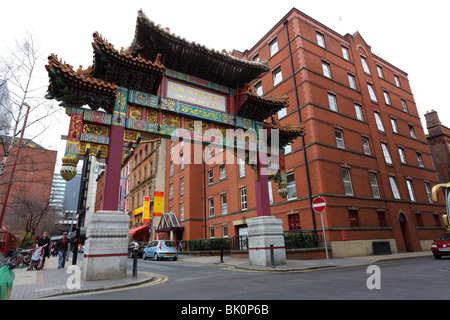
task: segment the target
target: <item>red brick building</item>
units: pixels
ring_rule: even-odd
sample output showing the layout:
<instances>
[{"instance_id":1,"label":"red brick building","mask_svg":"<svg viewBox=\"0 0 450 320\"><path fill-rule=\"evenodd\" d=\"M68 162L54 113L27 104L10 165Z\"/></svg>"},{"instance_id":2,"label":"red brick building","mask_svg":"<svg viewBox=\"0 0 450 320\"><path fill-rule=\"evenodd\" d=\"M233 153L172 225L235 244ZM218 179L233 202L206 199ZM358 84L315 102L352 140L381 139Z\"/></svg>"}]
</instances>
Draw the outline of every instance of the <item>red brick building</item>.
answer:
<instances>
[{"instance_id":1,"label":"red brick building","mask_svg":"<svg viewBox=\"0 0 450 320\"><path fill-rule=\"evenodd\" d=\"M23 221L18 218L15 212L21 208L24 204L31 205L38 207L44 207L49 203L56 161L57 151L52 150L48 150L31 140L24 138L20 149L16 167L5 214L3 224L14 234L19 235L23 228ZM14 162L14 159L17 153L17 141L16 144L12 149L4 170L0 179L0 198L1 204L0 208L3 208ZM11 137L2 136L2 142L9 145ZM0 153L2 158L4 153Z\"/></svg>"},{"instance_id":2,"label":"red brick building","mask_svg":"<svg viewBox=\"0 0 450 320\"><path fill-rule=\"evenodd\" d=\"M299 137L285 150L289 195L285 198L278 196L276 184L270 182L271 214L282 220L284 230L322 231L320 215L312 213L310 200L321 195L328 204L323 217L327 238L331 245L334 257L371 254L373 240L389 241L392 252L428 250L431 240L443 231L441 215L445 213L444 206L431 201L431 189L438 181L432 157L420 120L408 79L407 73L372 53L371 47L358 32L343 36L294 8L273 27L258 43L244 52L233 51L234 56L251 60L268 60L270 71L250 84L259 95L280 97L285 95L289 96L289 106L277 114L281 124L298 124L300 119L307 129L303 140ZM246 219L256 216L254 173L250 166L225 163L224 152L206 151L208 160L218 160L212 164L175 164L171 172L171 157L167 156L166 169L165 208L177 214L184 230L177 235L178 240L218 237L228 237L246 233ZM184 156L189 145L185 145L177 151ZM309 172L309 180L306 172L306 165Z\"/></svg>"},{"instance_id":3,"label":"red brick building","mask_svg":"<svg viewBox=\"0 0 450 320\"><path fill-rule=\"evenodd\" d=\"M432 111L425 114L426 123L428 131L427 140L434 162L436 169L439 182L446 183L450 181L450 129L441 123L436 111L432 110Z\"/></svg>"}]
</instances>

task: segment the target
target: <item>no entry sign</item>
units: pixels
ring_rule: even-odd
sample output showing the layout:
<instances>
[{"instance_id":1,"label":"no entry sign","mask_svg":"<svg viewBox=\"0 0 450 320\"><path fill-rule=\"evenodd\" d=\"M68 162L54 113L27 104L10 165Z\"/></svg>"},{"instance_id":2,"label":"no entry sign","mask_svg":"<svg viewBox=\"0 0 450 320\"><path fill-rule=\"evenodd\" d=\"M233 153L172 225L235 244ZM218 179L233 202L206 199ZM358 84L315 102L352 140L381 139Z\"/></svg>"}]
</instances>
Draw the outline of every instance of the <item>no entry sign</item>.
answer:
<instances>
[{"instance_id":1,"label":"no entry sign","mask_svg":"<svg viewBox=\"0 0 450 320\"><path fill-rule=\"evenodd\" d=\"M320 213L324 212L326 208L326 202L322 197L318 197L314 199L312 203L313 209L315 212Z\"/></svg>"}]
</instances>

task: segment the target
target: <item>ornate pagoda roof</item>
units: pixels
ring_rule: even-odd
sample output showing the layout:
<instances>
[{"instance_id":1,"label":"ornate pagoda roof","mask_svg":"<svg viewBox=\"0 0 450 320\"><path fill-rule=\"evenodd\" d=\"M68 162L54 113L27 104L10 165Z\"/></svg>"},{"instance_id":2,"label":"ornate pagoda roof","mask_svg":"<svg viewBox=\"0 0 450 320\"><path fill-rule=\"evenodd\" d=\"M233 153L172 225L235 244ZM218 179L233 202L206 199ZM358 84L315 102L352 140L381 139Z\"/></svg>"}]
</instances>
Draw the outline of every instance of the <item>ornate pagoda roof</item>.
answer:
<instances>
[{"instance_id":1,"label":"ornate pagoda roof","mask_svg":"<svg viewBox=\"0 0 450 320\"><path fill-rule=\"evenodd\" d=\"M113 45L100 36L98 32L93 33L94 42L92 44L94 51L94 63L92 75L98 78L115 83L120 86L136 90L154 94L156 93L165 70L164 66L161 62L161 55L156 55L155 59L151 61L142 55L130 50L125 50L122 47L120 51L115 49Z\"/></svg>"},{"instance_id":2,"label":"ornate pagoda roof","mask_svg":"<svg viewBox=\"0 0 450 320\"><path fill-rule=\"evenodd\" d=\"M94 109L102 108L109 111L114 105L115 97L118 88L116 84L105 81L92 77L92 67L83 70L81 65L76 72L73 67L59 59L55 54L51 54L48 58L48 65L45 66L50 78L48 89L46 96L47 99L54 99L61 102L61 106L69 106L80 107L87 104Z\"/></svg>"},{"instance_id":3,"label":"ornate pagoda roof","mask_svg":"<svg viewBox=\"0 0 450 320\"><path fill-rule=\"evenodd\" d=\"M76 70L70 65L60 59L54 54L49 55L46 67L49 75L50 81L46 98L61 101L61 106L76 106L80 107L87 104L94 110L101 108L111 113L114 103L115 95L119 86L155 94L166 68L161 63L159 55L153 62L128 50L117 50L97 33L93 34L94 41L92 45L94 49L94 65L85 69L81 66Z\"/></svg>"},{"instance_id":4,"label":"ornate pagoda roof","mask_svg":"<svg viewBox=\"0 0 450 320\"><path fill-rule=\"evenodd\" d=\"M271 116L271 122L263 122L263 129L279 129L279 147L282 148L292 142L296 138L300 136L305 134L305 128L303 124L297 125L281 125L278 120Z\"/></svg>"},{"instance_id":5,"label":"ornate pagoda roof","mask_svg":"<svg viewBox=\"0 0 450 320\"><path fill-rule=\"evenodd\" d=\"M168 68L201 78L207 80L234 88L239 84L248 83L269 70L268 61L257 62L249 60L237 58L228 53L224 50L220 51L208 48L205 46L195 42L191 42L174 34L167 28L163 28L152 21L140 10L138 14L136 26L135 36L129 49L152 61L155 60L158 54L162 54L164 65Z\"/></svg>"},{"instance_id":6,"label":"ornate pagoda roof","mask_svg":"<svg viewBox=\"0 0 450 320\"><path fill-rule=\"evenodd\" d=\"M238 98L238 104L236 109L237 115L243 117L255 120L261 122L278 112L280 110L288 106L288 96L279 97L261 96L256 93L250 88L248 84L245 84L243 88L239 91Z\"/></svg>"}]
</instances>

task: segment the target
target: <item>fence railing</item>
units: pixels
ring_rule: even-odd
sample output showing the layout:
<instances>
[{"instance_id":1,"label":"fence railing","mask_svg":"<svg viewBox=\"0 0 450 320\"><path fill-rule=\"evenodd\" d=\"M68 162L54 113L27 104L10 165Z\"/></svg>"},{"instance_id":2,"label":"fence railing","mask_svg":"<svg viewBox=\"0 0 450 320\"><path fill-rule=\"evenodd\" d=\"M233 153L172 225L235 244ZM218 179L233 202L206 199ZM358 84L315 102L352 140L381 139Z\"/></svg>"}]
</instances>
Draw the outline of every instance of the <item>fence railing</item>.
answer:
<instances>
[{"instance_id":1,"label":"fence railing","mask_svg":"<svg viewBox=\"0 0 450 320\"><path fill-rule=\"evenodd\" d=\"M180 251L199 251L228 250L243 251L248 250L248 240L247 236L234 236L227 238L214 238L204 239L184 240L180 241L178 247ZM322 235L318 233L290 231L284 233L285 245L286 249L313 248L323 246L323 242Z\"/></svg>"}]
</instances>

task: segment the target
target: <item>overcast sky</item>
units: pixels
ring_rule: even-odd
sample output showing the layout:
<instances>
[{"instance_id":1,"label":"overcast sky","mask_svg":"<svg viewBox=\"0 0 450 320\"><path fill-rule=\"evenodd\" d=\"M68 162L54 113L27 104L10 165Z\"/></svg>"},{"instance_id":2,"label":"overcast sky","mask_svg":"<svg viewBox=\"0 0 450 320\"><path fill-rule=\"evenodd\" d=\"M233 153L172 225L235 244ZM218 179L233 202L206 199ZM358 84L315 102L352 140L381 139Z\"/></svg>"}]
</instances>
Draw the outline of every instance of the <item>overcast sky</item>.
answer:
<instances>
[{"instance_id":1,"label":"overcast sky","mask_svg":"<svg viewBox=\"0 0 450 320\"><path fill-rule=\"evenodd\" d=\"M12 47L15 40L23 39L27 30L34 34L40 45L40 50L45 58L53 52L76 69L79 65L88 66L93 62L92 35L96 30L117 49L129 46L134 36L137 13L141 8L152 21L170 29L171 33L202 44L210 48L243 51L252 47L259 40L294 7L342 35L358 31L376 54L407 73L422 123L426 133L424 113L432 109L438 111L441 122L450 127L450 102L446 96L450 66L447 58L450 52L448 6L448 0L419 1L415 0L380 0L374 1L352 0L290 1L286 0L270 1L265 0L253 1L207 1L193 0L189 1L117 0L102 1L88 0L67 1L59 0L18 0L13 1L2 1L0 25L0 54L4 54L6 45ZM45 146L54 149L62 149L66 143L59 141L60 134L68 134L68 117L61 111L61 125L53 129L50 135L38 141ZM42 78L44 85L48 85L48 78L43 71ZM60 152L58 160L63 156Z\"/></svg>"}]
</instances>

